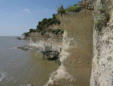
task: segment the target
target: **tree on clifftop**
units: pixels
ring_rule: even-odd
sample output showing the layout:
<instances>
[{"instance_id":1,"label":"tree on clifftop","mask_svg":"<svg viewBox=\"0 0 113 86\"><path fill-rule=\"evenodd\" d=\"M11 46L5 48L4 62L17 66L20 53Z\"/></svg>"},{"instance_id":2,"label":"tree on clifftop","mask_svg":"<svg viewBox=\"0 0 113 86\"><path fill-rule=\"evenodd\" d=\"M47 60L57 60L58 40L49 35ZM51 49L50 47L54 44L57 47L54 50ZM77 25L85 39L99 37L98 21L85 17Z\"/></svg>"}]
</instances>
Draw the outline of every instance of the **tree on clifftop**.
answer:
<instances>
[{"instance_id":1,"label":"tree on clifftop","mask_svg":"<svg viewBox=\"0 0 113 86\"><path fill-rule=\"evenodd\" d=\"M58 10L58 14L62 14L61 15L65 13L65 10L62 4L58 9L57 12Z\"/></svg>"},{"instance_id":2,"label":"tree on clifftop","mask_svg":"<svg viewBox=\"0 0 113 86\"><path fill-rule=\"evenodd\" d=\"M29 29L30 34L31 32L35 32L35 29L31 29L33 28Z\"/></svg>"}]
</instances>

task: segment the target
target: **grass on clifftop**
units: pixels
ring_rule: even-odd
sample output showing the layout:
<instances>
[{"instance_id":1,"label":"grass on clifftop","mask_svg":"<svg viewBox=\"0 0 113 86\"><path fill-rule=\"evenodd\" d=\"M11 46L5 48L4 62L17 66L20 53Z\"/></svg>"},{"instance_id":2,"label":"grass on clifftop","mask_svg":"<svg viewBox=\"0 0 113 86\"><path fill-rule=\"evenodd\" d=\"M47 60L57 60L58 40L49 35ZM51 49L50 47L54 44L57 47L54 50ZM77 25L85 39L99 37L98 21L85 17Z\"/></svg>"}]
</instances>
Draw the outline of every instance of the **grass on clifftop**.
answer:
<instances>
[{"instance_id":1,"label":"grass on clifftop","mask_svg":"<svg viewBox=\"0 0 113 86\"><path fill-rule=\"evenodd\" d=\"M78 4L76 4L74 5L69 7L64 10L67 12L79 12L81 9Z\"/></svg>"},{"instance_id":2,"label":"grass on clifftop","mask_svg":"<svg viewBox=\"0 0 113 86\"><path fill-rule=\"evenodd\" d=\"M57 35L58 34L60 33L61 35L63 32L63 30L59 29L59 28L55 30L50 29L52 30L47 30L48 27L54 24L54 25L58 25L61 23L59 22L61 21L57 20L56 15L53 14L52 18L44 18L41 22L40 20L36 28L37 29L29 29L29 32L24 33L25 37L29 37L30 35L30 33L34 32L38 32L42 34L42 35L46 33L46 32L50 32ZM64 9L63 5L62 5L58 8L57 13L62 15L63 14L67 13L68 12L79 12L81 10L81 6L80 8L79 4L75 4L75 5L69 7L65 9Z\"/></svg>"},{"instance_id":3,"label":"grass on clifftop","mask_svg":"<svg viewBox=\"0 0 113 86\"><path fill-rule=\"evenodd\" d=\"M81 10L81 6L80 8L79 4L75 4L75 5L69 7L65 9L64 9L63 5L60 6L57 11L58 13L59 15L59 13L62 14L66 13L67 12L79 12Z\"/></svg>"}]
</instances>

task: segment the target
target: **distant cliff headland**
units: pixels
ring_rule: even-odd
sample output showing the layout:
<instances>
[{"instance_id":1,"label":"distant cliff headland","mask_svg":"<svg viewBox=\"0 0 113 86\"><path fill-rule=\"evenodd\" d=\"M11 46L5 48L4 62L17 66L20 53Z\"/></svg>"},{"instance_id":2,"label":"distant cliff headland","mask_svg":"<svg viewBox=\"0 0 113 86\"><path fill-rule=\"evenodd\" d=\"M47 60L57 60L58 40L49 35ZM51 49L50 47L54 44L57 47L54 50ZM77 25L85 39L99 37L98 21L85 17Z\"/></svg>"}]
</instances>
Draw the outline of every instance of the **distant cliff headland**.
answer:
<instances>
[{"instance_id":1,"label":"distant cliff headland","mask_svg":"<svg viewBox=\"0 0 113 86\"><path fill-rule=\"evenodd\" d=\"M79 3L64 9L61 5L58 9L58 13L53 15L52 18L46 19L48 18L45 18L41 21L38 24L36 29L30 29L29 32L25 33L24 34L25 38L29 39L30 41L30 46L33 47L38 48L44 55L48 60L57 60L57 58L60 62L60 65L58 69L50 76L49 81L44 85L51 86L66 86L64 85L71 86L69 85L76 86L74 85L83 86L87 86L89 85L91 66L92 47L92 35L93 21L93 17L92 12L93 8L90 4L90 3L83 2L79 2Z\"/></svg>"},{"instance_id":2,"label":"distant cliff headland","mask_svg":"<svg viewBox=\"0 0 113 86\"><path fill-rule=\"evenodd\" d=\"M45 55L50 59L54 59L53 60L57 58L59 58L59 56L61 52L62 48L63 39L64 29L66 29L62 27L62 21L59 19L65 15L69 14L70 13L75 13L80 12L83 8L84 10L85 5L85 3L84 5L81 1L79 4L76 4L67 8L63 9L65 8L61 5L57 10L57 14L53 14L52 17L53 18L47 18L41 19L43 20L39 22L36 28L37 29L29 29L29 32L25 32L24 35L23 33L21 38L23 39L27 39L30 40L30 46L35 47L36 47Z\"/></svg>"},{"instance_id":3,"label":"distant cliff headland","mask_svg":"<svg viewBox=\"0 0 113 86\"><path fill-rule=\"evenodd\" d=\"M29 32L23 34L23 38L26 38L30 40L30 46L35 47L36 47L46 56L48 60L54 60L59 59L60 61L60 65L58 69L53 73L51 75L48 82L44 85L47 86L112 86L113 84L113 56L111 51L112 49L112 36L113 16L113 1L111 0L94 0L96 1L90 0L84 0L80 2L79 3L64 9L61 5L58 9L58 13L53 15L53 17L48 19L46 18L39 22L36 29L30 29Z\"/></svg>"},{"instance_id":4,"label":"distant cliff headland","mask_svg":"<svg viewBox=\"0 0 113 86\"><path fill-rule=\"evenodd\" d=\"M79 3L64 9L63 5L60 6L57 10L57 14L53 14L52 18L45 18L41 20L43 21L40 21L35 29L31 29L33 28L29 29L29 32L26 32L22 34L23 37L21 38L29 38L30 37L32 33L36 32L41 34L42 35L46 35L44 34L50 33L58 35L61 34L59 35L63 34L63 27L62 29L60 25L61 23L61 22L58 17L59 15L62 16L65 14L72 13L80 12L83 8L84 10L84 7L86 7L85 3L79 2ZM88 9L92 9L90 6L90 8L87 6Z\"/></svg>"}]
</instances>

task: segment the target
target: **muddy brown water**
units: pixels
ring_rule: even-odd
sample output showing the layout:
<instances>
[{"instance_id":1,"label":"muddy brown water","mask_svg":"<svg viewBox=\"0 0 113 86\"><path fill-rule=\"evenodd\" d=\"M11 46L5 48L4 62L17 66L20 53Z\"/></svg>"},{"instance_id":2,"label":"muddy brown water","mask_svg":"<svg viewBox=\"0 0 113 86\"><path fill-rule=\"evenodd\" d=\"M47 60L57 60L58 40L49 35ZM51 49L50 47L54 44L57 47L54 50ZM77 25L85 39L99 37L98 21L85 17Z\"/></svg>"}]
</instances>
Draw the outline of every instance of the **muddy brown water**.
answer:
<instances>
[{"instance_id":1,"label":"muddy brown water","mask_svg":"<svg viewBox=\"0 0 113 86\"><path fill-rule=\"evenodd\" d=\"M24 51L17 48L18 46L22 46L28 44L28 42L26 41L21 40L21 41L17 39L15 38L17 37L0 37L0 86L26 86L28 84L33 84L35 86L43 86L48 80L50 75L53 71L57 69L58 65L54 62L51 62L43 59L41 54L36 50Z\"/></svg>"}]
</instances>

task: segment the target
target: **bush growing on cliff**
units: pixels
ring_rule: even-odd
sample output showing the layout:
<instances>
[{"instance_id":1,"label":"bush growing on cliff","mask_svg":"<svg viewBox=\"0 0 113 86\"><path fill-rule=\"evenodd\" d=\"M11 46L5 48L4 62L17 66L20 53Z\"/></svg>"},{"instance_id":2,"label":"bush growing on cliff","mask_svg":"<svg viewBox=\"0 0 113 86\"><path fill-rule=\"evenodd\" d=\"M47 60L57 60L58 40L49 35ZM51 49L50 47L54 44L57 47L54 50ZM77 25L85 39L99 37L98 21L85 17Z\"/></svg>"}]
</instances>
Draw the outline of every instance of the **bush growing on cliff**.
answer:
<instances>
[{"instance_id":1,"label":"bush growing on cliff","mask_svg":"<svg viewBox=\"0 0 113 86\"><path fill-rule=\"evenodd\" d=\"M60 24L60 20L59 22L54 14L52 18L47 18L49 19L45 18L41 21L38 23L37 28L36 30L40 32L44 30L46 29L44 28L46 28L53 24Z\"/></svg>"},{"instance_id":2,"label":"bush growing on cliff","mask_svg":"<svg viewBox=\"0 0 113 86\"><path fill-rule=\"evenodd\" d=\"M62 4L58 9L58 11L57 9L58 14L64 14L65 12L65 10Z\"/></svg>"},{"instance_id":3,"label":"bush growing on cliff","mask_svg":"<svg viewBox=\"0 0 113 86\"><path fill-rule=\"evenodd\" d=\"M25 35L25 37L29 37L29 33L27 32L26 32L22 35Z\"/></svg>"},{"instance_id":4,"label":"bush growing on cliff","mask_svg":"<svg viewBox=\"0 0 113 86\"><path fill-rule=\"evenodd\" d=\"M57 25L61 24L60 23L59 19L58 21L55 14L53 14L52 18L45 18L41 21L39 21L37 26L36 29L29 29L29 32L25 33L26 37L27 36L31 35L29 34L33 32L38 32L42 35L43 35L47 32L49 32L49 26L54 25L52 26ZM55 29L57 30L52 30L52 28L50 32L57 35L58 34L62 34L63 32L64 31L57 29L59 30Z\"/></svg>"},{"instance_id":5,"label":"bush growing on cliff","mask_svg":"<svg viewBox=\"0 0 113 86\"><path fill-rule=\"evenodd\" d=\"M59 34L63 34L64 32L64 30L60 29L54 29L56 30L52 29L50 29L47 31L57 35Z\"/></svg>"},{"instance_id":6,"label":"bush growing on cliff","mask_svg":"<svg viewBox=\"0 0 113 86\"><path fill-rule=\"evenodd\" d=\"M35 32L36 32L36 30L31 28L30 30L29 28L29 32L26 32L22 34L26 37L29 37L30 35L30 33Z\"/></svg>"},{"instance_id":7,"label":"bush growing on cliff","mask_svg":"<svg viewBox=\"0 0 113 86\"><path fill-rule=\"evenodd\" d=\"M96 20L97 18L96 23L96 28L97 26L99 33L104 25L105 27L106 25L106 24L109 20L109 14L110 13L106 12L106 10L104 6L101 7L97 9L101 12L100 13L97 17Z\"/></svg>"},{"instance_id":8,"label":"bush growing on cliff","mask_svg":"<svg viewBox=\"0 0 113 86\"><path fill-rule=\"evenodd\" d=\"M30 28L29 33L37 31L35 29L31 29Z\"/></svg>"},{"instance_id":9,"label":"bush growing on cliff","mask_svg":"<svg viewBox=\"0 0 113 86\"><path fill-rule=\"evenodd\" d=\"M79 12L81 9L78 4L73 5L75 6L71 6L65 9L66 12Z\"/></svg>"}]
</instances>

